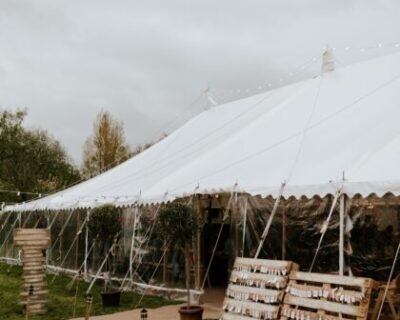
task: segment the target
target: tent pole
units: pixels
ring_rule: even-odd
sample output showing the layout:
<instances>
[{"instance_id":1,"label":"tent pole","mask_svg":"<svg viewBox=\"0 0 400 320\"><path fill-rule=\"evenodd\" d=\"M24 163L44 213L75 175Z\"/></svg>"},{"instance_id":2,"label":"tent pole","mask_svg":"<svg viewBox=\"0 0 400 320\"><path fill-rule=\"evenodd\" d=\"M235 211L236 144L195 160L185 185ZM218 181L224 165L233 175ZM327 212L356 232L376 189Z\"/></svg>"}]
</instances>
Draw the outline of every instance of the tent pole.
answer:
<instances>
[{"instance_id":1,"label":"tent pole","mask_svg":"<svg viewBox=\"0 0 400 320\"><path fill-rule=\"evenodd\" d=\"M233 208L231 216L232 225L234 226L234 251L235 257L239 256L240 240L238 226L238 215L240 212L240 208L238 202L238 195L236 194Z\"/></svg>"},{"instance_id":2,"label":"tent pole","mask_svg":"<svg viewBox=\"0 0 400 320\"><path fill-rule=\"evenodd\" d=\"M196 253L195 258L196 274L195 278L196 288L198 291L200 288L202 279L201 278L202 266L201 268L202 260L202 243L203 235L202 231L198 230L196 238ZM204 214L202 205L201 196L199 195L196 197L198 214L200 215L203 220L204 218Z\"/></svg>"},{"instance_id":3,"label":"tent pole","mask_svg":"<svg viewBox=\"0 0 400 320\"><path fill-rule=\"evenodd\" d=\"M100 274L110 255L114 249L119 239L120 232L119 232L115 235L113 243L105 256L96 274L93 278L86 291L86 294L89 294L95 282L98 278Z\"/></svg>"},{"instance_id":4,"label":"tent pole","mask_svg":"<svg viewBox=\"0 0 400 320\"><path fill-rule=\"evenodd\" d=\"M76 242L75 251L75 269L77 269L79 265L79 252L80 242L80 238L79 235ZM81 212L82 211L78 210L77 217L76 232L79 232L81 225L81 220L80 222L81 216Z\"/></svg>"},{"instance_id":5,"label":"tent pole","mask_svg":"<svg viewBox=\"0 0 400 320\"><path fill-rule=\"evenodd\" d=\"M339 275L343 276L344 274L344 225L346 205L345 200L345 196L343 193L340 197L340 221L339 226L340 230L339 239Z\"/></svg>"},{"instance_id":6,"label":"tent pole","mask_svg":"<svg viewBox=\"0 0 400 320\"><path fill-rule=\"evenodd\" d=\"M59 265L60 268L63 268L62 267L72 250L74 245L77 244L78 244L79 238L85 225L87 224L88 220L88 215L83 222L83 223L77 231L75 236L63 259ZM57 275L57 273L56 272L52 281L52 283ZM79 266L75 267L78 268L78 267Z\"/></svg>"},{"instance_id":7,"label":"tent pole","mask_svg":"<svg viewBox=\"0 0 400 320\"><path fill-rule=\"evenodd\" d=\"M282 249L281 254L282 256L282 260L285 260L286 258L286 213L284 209L282 212L282 241L281 245Z\"/></svg>"},{"instance_id":8,"label":"tent pole","mask_svg":"<svg viewBox=\"0 0 400 320\"><path fill-rule=\"evenodd\" d=\"M134 256L133 256L135 241L136 233L138 218L138 213L139 207L137 203L134 210L134 220L133 224L132 235L130 251L130 255L129 259L130 263L129 264L129 274L131 282L133 281L133 260Z\"/></svg>"},{"instance_id":9,"label":"tent pole","mask_svg":"<svg viewBox=\"0 0 400 320\"><path fill-rule=\"evenodd\" d=\"M201 278L201 254L200 256L201 248L201 233L202 232L198 231L196 237L196 246L195 265L195 286L197 290L200 288Z\"/></svg>"},{"instance_id":10,"label":"tent pole","mask_svg":"<svg viewBox=\"0 0 400 320\"><path fill-rule=\"evenodd\" d=\"M272 224L273 219L276 213L279 206L279 205L284 188L286 184L284 183L282 183L279 193L277 196L275 203L269 218L267 224L261 237L260 242L255 255L253 259L257 259L260 253L263 246L265 240L268 234L270 228Z\"/></svg>"},{"instance_id":11,"label":"tent pole","mask_svg":"<svg viewBox=\"0 0 400 320\"><path fill-rule=\"evenodd\" d=\"M85 252L83 270L84 268L84 275L85 279L87 278L88 270L87 259L88 261L89 243L89 229L90 213L92 211L88 210L87 213L87 222L88 222L85 227Z\"/></svg>"},{"instance_id":12,"label":"tent pole","mask_svg":"<svg viewBox=\"0 0 400 320\"><path fill-rule=\"evenodd\" d=\"M13 231L14 228L17 223L17 222L21 223L21 213L18 213L16 218L12 224L11 225L10 229L5 238L3 242L0 247L0 252L4 246L3 256L6 257L7 257L7 244L6 244Z\"/></svg>"},{"instance_id":13,"label":"tent pole","mask_svg":"<svg viewBox=\"0 0 400 320\"><path fill-rule=\"evenodd\" d=\"M245 244L246 236L246 226L247 220L248 202L248 197L245 197L244 211L243 214L243 226L242 249L242 257L244 257Z\"/></svg>"},{"instance_id":14,"label":"tent pole","mask_svg":"<svg viewBox=\"0 0 400 320\"><path fill-rule=\"evenodd\" d=\"M163 280L162 280L165 285L165 286L169 286L167 285L168 267L168 247L166 242L164 240L164 244L163 246L165 253L165 258L163 260L163 277L162 275Z\"/></svg>"},{"instance_id":15,"label":"tent pole","mask_svg":"<svg viewBox=\"0 0 400 320\"><path fill-rule=\"evenodd\" d=\"M49 228L50 222L50 211L48 210L44 212L46 212L46 224L47 228ZM46 263L45 261L46 267L49 263L49 256L50 252L50 248L49 246L46 250ZM51 235L51 228L49 231Z\"/></svg>"}]
</instances>

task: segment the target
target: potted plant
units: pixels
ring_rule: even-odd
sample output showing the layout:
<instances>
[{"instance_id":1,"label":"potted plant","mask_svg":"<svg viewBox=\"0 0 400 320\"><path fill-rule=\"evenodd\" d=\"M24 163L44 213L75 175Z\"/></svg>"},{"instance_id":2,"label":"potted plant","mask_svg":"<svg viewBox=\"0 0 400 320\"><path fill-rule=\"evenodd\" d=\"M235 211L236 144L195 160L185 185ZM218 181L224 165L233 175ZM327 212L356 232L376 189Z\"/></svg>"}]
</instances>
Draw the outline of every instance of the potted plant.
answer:
<instances>
[{"instance_id":1,"label":"potted plant","mask_svg":"<svg viewBox=\"0 0 400 320\"><path fill-rule=\"evenodd\" d=\"M101 257L105 257L112 246L115 236L121 230L120 217L120 213L118 209L112 205L103 205L92 210L90 214L90 219L88 223L89 232L93 238L99 239L99 246L98 253ZM105 266L106 276L104 283L104 291L101 293L103 306L118 306L120 303L120 291L111 288L111 274L113 270L114 261L113 260L112 255L110 255Z\"/></svg>"},{"instance_id":2,"label":"potted plant","mask_svg":"<svg viewBox=\"0 0 400 320\"><path fill-rule=\"evenodd\" d=\"M190 284L191 280L190 273L190 248L194 237L203 226L203 222L198 212L188 205L180 201L176 201L166 204L160 211L158 221L158 227L159 233L164 239L169 246L173 246L177 249L181 250L185 258L185 282L187 293L187 305L180 308L179 311L181 320L202 320L203 307L196 305L191 305L190 296Z\"/></svg>"}]
</instances>

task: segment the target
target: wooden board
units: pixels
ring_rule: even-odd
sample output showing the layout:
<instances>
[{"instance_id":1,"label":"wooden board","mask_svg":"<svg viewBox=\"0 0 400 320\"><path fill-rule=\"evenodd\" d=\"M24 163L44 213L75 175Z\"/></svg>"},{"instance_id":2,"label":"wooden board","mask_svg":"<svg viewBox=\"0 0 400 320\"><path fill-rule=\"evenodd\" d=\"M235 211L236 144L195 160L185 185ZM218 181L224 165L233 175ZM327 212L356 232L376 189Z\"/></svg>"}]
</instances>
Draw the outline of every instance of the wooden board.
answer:
<instances>
[{"instance_id":1,"label":"wooden board","mask_svg":"<svg viewBox=\"0 0 400 320\"><path fill-rule=\"evenodd\" d=\"M228 320L237 320L241 319L245 320L256 319L279 319L280 305L283 301L284 291L289 279L289 275L292 270L297 270L298 266L292 262L288 261L242 258L236 258L234 267L230 277L230 281L226 293L226 297L223 304L223 313L221 319Z\"/></svg>"},{"instance_id":2,"label":"wooden board","mask_svg":"<svg viewBox=\"0 0 400 320\"><path fill-rule=\"evenodd\" d=\"M284 305L281 312L281 319L322 320L336 320L340 319L345 320L366 320L368 313L368 309L372 287L373 287L373 280L366 278L341 276L328 274L311 273L292 271L289 277L290 281L286 289L286 294L284 300Z\"/></svg>"},{"instance_id":3,"label":"wooden board","mask_svg":"<svg viewBox=\"0 0 400 320\"><path fill-rule=\"evenodd\" d=\"M14 229L14 244L17 246L22 246L26 245L30 247L36 247L47 248L50 244L50 231L47 229L22 229L16 228L18 229Z\"/></svg>"}]
</instances>

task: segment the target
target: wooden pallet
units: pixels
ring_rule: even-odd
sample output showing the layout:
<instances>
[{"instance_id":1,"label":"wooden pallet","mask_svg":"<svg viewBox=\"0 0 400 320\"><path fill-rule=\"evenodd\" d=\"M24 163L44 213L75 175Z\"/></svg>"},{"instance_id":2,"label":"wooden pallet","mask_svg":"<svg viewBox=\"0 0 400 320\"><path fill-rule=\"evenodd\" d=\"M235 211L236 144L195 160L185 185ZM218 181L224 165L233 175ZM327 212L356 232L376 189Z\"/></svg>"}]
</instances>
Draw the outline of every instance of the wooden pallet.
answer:
<instances>
[{"instance_id":1,"label":"wooden pallet","mask_svg":"<svg viewBox=\"0 0 400 320\"><path fill-rule=\"evenodd\" d=\"M391 315L394 320L400 320L400 275L393 279L387 288L387 282L376 282L377 298L374 305L373 311L371 316L371 320L378 320L378 314L382 303L386 303L388 305ZM387 289L386 295L385 297L385 292Z\"/></svg>"},{"instance_id":2,"label":"wooden pallet","mask_svg":"<svg viewBox=\"0 0 400 320\"><path fill-rule=\"evenodd\" d=\"M311 273L293 271L290 275L290 280L287 286L280 319L284 320L288 319L305 320L365 320L368 314L368 310L373 283L373 279L325 274Z\"/></svg>"},{"instance_id":3,"label":"wooden pallet","mask_svg":"<svg viewBox=\"0 0 400 320\"><path fill-rule=\"evenodd\" d=\"M298 266L294 263L289 261L268 260L245 258L237 258L235 262L226 293L226 297L223 304L223 313L220 319L227 320L237 320L241 319L245 320L258 319L279 319L280 305L282 302L289 279L289 275L292 270L298 270Z\"/></svg>"}]
</instances>

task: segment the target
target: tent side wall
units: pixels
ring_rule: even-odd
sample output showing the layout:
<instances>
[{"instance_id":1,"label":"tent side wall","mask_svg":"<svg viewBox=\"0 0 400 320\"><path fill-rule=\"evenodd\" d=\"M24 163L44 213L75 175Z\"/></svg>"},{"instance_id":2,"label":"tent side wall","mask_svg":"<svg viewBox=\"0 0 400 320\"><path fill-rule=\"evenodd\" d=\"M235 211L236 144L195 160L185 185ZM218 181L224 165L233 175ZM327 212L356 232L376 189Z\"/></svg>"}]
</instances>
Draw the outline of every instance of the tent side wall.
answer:
<instances>
[{"instance_id":1,"label":"tent side wall","mask_svg":"<svg viewBox=\"0 0 400 320\"><path fill-rule=\"evenodd\" d=\"M199 290L204 285L221 285L213 275L225 268L227 275L236 256L253 257L261 236L274 204L274 198L252 197L246 194L215 194L213 195L197 195L195 199L198 210L205 220L205 229L194 238L192 249L192 287ZM124 279L126 289L144 290L150 284L154 293L165 294L169 291L169 297L184 295L183 262L183 255L172 247L165 251L164 242L151 230L156 221L157 206L141 206L133 243L133 256L130 256L132 242L135 207L121 209L121 236L113 255L112 268L113 278L120 283ZM357 197L348 200L348 208L346 219L345 250L345 271L350 267L353 274L371 277L380 280L386 279L388 267L392 262L395 246L398 241L400 232L400 199L393 196L363 198ZM52 244L47 254L47 262L51 270L61 270L75 272L80 269L86 272L89 277L96 275L104 258L100 253L103 244L99 240L95 241L90 233L86 244L86 226L84 226L88 211L82 210L75 211L10 213L4 211L0 216L1 229L0 238L0 253L2 261L18 263L21 256L20 252L14 248L10 235L15 227L51 227ZM265 258L293 260L299 264L303 270L307 270L313 257L325 222L334 198L329 196L324 198L302 199L287 199L281 202L260 256ZM339 204L334 209L321 249L318 253L314 270L322 272L338 272ZM93 247L87 259L85 264L85 251ZM128 272L131 260L132 261L132 280ZM105 270L101 270L98 276L103 277ZM206 281L203 280L209 268ZM218 239L221 230L222 236Z\"/></svg>"}]
</instances>

